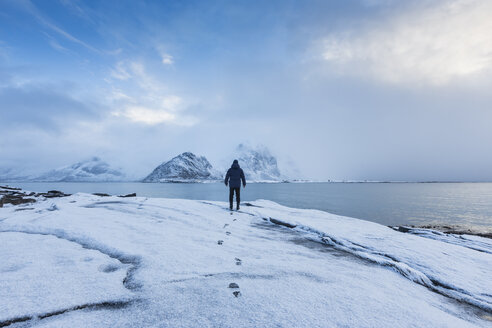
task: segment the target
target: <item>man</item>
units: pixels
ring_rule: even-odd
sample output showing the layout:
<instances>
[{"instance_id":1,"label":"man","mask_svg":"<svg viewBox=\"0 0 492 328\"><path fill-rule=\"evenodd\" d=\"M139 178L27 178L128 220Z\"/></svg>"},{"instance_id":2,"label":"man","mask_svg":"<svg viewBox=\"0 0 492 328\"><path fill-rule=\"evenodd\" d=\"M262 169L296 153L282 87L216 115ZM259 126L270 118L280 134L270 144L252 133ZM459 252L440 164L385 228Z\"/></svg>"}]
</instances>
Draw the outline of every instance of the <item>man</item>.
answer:
<instances>
[{"instance_id":1,"label":"man","mask_svg":"<svg viewBox=\"0 0 492 328\"><path fill-rule=\"evenodd\" d=\"M229 196L230 210L233 210L233 201L234 193L236 194L236 198L237 208L235 209L240 210L240 195L241 179L244 189L246 185L246 181L245 176L243 171L238 164L238 160L234 160L232 166L228 170L224 181L226 186L229 184L230 189Z\"/></svg>"}]
</instances>

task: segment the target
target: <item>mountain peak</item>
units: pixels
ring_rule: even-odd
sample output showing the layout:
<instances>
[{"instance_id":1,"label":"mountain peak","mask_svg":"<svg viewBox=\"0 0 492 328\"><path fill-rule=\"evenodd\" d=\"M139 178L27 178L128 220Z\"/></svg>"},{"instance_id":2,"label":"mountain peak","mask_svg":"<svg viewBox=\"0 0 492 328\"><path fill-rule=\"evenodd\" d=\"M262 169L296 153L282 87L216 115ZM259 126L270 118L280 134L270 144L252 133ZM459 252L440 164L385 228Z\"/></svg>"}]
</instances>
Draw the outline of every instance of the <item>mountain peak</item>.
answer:
<instances>
[{"instance_id":1,"label":"mountain peak","mask_svg":"<svg viewBox=\"0 0 492 328\"><path fill-rule=\"evenodd\" d=\"M211 180L218 179L219 175L215 171L209 161L204 156L197 156L191 152L185 152L161 164L150 174L142 182L184 182L202 180Z\"/></svg>"},{"instance_id":2,"label":"mountain peak","mask_svg":"<svg viewBox=\"0 0 492 328\"><path fill-rule=\"evenodd\" d=\"M248 145L241 143L236 148L236 155L239 162L245 173L247 179L253 181L279 181L283 180L282 176L278 168L276 157L272 156L267 146L259 145L254 148Z\"/></svg>"},{"instance_id":3,"label":"mountain peak","mask_svg":"<svg viewBox=\"0 0 492 328\"><path fill-rule=\"evenodd\" d=\"M45 173L40 176L32 179L36 181L57 182L98 182L121 181L125 180L126 176L118 169L113 168L99 157L92 157L87 160L79 162L75 164L55 169Z\"/></svg>"}]
</instances>

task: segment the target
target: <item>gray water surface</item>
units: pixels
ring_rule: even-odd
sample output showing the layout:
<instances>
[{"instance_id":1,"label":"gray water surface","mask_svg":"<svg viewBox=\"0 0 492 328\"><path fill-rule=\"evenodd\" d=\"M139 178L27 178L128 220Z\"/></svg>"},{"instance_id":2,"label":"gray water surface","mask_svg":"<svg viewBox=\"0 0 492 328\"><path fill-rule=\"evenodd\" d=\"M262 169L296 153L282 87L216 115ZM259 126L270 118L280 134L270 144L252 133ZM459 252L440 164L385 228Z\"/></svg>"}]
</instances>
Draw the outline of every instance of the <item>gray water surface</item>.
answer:
<instances>
[{"instance_id":1,"label":"gray water surface","mask_svg":"<svg viewBox=\"0 0 492 328\"><path fill-rule=\"evenodd\" d=\"M268 199L290 207L316 209L332 213L371 221L386 225L422 225L429 224L474 226L492 228L492 183L277 183L273 184L261 183L251 183L241 190L241 201L249 201L260 199ZM98 192L116 195L136 192L138 196L228 201L228 188L221 183L200 183L186 184L156 183L10 183L10 185L33 191L60 190L69 193L83 192L90 193Z\"/></svg>"}]
</instances>

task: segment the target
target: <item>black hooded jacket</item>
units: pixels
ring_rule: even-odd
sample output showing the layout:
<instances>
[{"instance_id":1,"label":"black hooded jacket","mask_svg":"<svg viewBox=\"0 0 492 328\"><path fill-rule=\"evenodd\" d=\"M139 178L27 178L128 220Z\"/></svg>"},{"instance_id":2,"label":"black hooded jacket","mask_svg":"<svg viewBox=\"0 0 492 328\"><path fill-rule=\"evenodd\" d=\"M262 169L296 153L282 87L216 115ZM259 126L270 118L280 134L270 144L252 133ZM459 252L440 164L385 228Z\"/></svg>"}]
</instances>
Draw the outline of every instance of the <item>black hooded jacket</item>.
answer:
<instances>
[{"instance_id":1,"label":"black hooded jacket","mask_svg":"<svg viewBox=\"0 0 492 328\"><path fill-rule=\"evenodd\" d=\"M245 176L243 171L240 167L237 161L234 161L232 165L228 170L224 181L227 186L229 184L230 189L231 188L240 188L241 184L241 179L244 187L246 185L246 181Z\"/></svg>"}]
</instances>

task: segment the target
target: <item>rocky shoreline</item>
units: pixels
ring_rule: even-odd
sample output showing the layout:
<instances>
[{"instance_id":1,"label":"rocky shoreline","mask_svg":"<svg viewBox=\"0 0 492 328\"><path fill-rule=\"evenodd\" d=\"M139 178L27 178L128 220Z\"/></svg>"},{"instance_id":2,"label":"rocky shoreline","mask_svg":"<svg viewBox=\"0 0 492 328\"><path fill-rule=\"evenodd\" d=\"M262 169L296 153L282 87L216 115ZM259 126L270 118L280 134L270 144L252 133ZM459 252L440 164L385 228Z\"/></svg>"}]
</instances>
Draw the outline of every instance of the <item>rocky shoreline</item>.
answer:
<instances>
[{"instance_id":1,"label":"rocky shoreline","mask_svg":"<svg viewBox=\"0 0 492 328\"><path fill-rule=\"evenodd\" d=\"M16 205L36 203L40 199L55 198L71 196L71 194L67 194L63 192L56 190L51 190L47 192L39 192L41 193L23 191L21 188L12 187L8 186L0 186L0 208L7 204ZM104 193L93 193L94 195L102 197L108 197L112 195ZM136 193L130 193L132 194L120 195L117 197L136 197Z\"/></svg>"},{"instance_id":2,"label":"rocky shoreline","mask_svg":"<svg viewBox=\"0 0 492 328\"><path fill-rule=\"evenodd\" d=\"M407 226L389 226L393 229L402 232L414 232L418 230L428 230L435 231L446 234L463 235L470 235L488 238L492 239L492 231L489 229L481 229L476 227L472 227L456 225L409 225Z\"/></svg>"}]
</instances>

